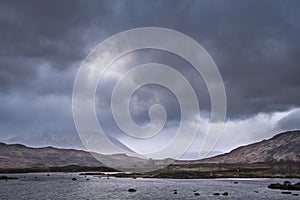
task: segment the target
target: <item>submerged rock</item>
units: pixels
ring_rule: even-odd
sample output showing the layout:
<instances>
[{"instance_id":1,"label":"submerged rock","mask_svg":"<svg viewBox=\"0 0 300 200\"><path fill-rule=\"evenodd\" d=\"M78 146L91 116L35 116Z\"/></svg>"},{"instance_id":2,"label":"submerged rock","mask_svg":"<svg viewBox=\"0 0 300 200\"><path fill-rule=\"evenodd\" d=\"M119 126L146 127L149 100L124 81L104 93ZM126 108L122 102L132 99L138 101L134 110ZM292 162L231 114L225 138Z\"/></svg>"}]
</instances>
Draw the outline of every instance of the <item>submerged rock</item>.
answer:
<instances>
[{"instance_id":1,"label":"submerged rock","mask_svg":"<svg viewBox=\"0 0 300 200\"><path fill-rule=\"evenodd\" d=\"M136 190L132 188L128 189L128 192L136 192Z\"/></svg>"},{"instance_id":2,"label":"submerged rock","mask_svg":"<svg viewBox=\"0 0 300 200\"><path fill-rule=\"evenodd\" d=\"M73 182L74 181L78 180L76 178L72 178Z\"/></svg>"},{"instance_id":3,"label":"submerged rock","mask_svg":"<svg viewBox=\"0 0 300 200\"><path fill-rule=\"evenodd\" d=\"M199 196L201 194L197 193L194 193L195 196Z\"/></svg>"}]
</instances>

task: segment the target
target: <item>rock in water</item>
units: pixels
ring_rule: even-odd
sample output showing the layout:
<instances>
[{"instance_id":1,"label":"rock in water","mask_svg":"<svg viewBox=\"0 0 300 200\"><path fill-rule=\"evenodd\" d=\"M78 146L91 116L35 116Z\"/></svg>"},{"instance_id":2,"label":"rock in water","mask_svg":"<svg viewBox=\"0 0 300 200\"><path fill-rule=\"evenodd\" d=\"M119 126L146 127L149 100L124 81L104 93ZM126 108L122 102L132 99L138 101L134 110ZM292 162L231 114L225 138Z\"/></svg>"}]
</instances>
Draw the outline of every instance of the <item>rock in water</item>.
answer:
<instances>
[{"instance_id":1,"label":"rock in water","mask_svg":"<svg viewBox=\"0 0 300 200\"><path fill-rule=\"evenodd\" d=\"M294 185L294 186L296 190L300 190L300 182L299 182Z\"/></svg>"},{"instance_id":2,"label":"rock in water","mask_svg":"<svg viewBox=\"0 0 300 200\"><path fill-rule=\"evenodd\" d=\"M136 192L136 190L132 188L128 189L128 192Z\"/></svg>"},{"instance_id":3,"label":"rock in water","mask_svg":"<svg viewBox=\"0 0 300 200\"><path fill-rule=\"evenodd\" d=\"M282 185L280 183L276 183L274 184L270 184L268 187L268 188L273 189L280 189Z\"/></svg>"},{"instance_id":4,"label":"rock in water","mask_svg":"<svg viewBox=\"0 0 300 200\"><path fill-rule=\"evenodd\" d=\"M291 194L291 192L280 192L283 194Z\"/></svg>"},{"instance_id":5,"label":"rock in water","mask_svg":"<svg viewBox=\"0 0 300 200\"><path fill-rule=\"evenodd\" d=\"M221 195L225 196L228 196L228 192L225 192Z\"/></svg>"},{"instance_id":6,"label":"rock in water","mask_svg":"<svg viewBox=\"0 0 300 200\"><path fill-rule=\"evenodd\" d=\"M292 184L288 181L285 181L284 184L277 183L273 184L271 184L267 187L270 189L274 189L289 190L300 190L300 182L296 183L297 184Z\"/></svg>"},{"instance_id":7,"label":"rock in water","mask_svg":"<svg viewBox=\"0 0 300 200\"><path fill-rule=\"evenodd\" d=\"M289 181L284 181L284 185L291 185L291 182Z\"/></svg>"},{"instance_id":8,"label":"rock in water","mask_svg":"<svg viewBox=\"0 0 300 200\"><path fill-rule=\"evenodd\" d=\"M215 193L212 195L216 196L220 196L220 193Z\"/></svg>"},{"instance_id":9,"label":"rock in water","mask_svg":"<svg viewBox=\"0 0 300 200\"><path fill-rule=\"evenodd\" d=\"M72 178L73 182L74 181L78 180L76 178Z\"/></svg>"}]
</instances>

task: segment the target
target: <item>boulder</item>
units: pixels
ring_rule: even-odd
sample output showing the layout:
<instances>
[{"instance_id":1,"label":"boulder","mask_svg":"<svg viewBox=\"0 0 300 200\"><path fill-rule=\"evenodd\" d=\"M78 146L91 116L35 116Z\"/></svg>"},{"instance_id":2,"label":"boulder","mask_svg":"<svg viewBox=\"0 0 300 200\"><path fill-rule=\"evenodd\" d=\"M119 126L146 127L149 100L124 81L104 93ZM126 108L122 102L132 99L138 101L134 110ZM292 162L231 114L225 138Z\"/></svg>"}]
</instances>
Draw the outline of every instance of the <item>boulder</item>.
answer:
<instances>
[{"instance_id":1,"label":"boulder","mask_svg":"<svg viewBox=\"0 0 300 200\"><path fill-rule=\"evenodd\" d=\"M300 190L300 184L299 182L295 184L292 184L288 181L286 181L282 184L278 183L272 184L269 185L268 188L273 189L289 190Z\"/></svg>"},{"instance_id":2,"label":"boulder","mask_svg":"<svg viewBox=\"0 0 300 200\"><path fill-rule=\"evenodd\" d=\"M289 181L284 181L284 185L291 185L291 182Z\"/></svg>"},{"instance_id":3,"label":"boulder","mask_svg":"<svg viewBox=\"0 0 300 200\"><path fill-rule=\"evenodd\" d=\"M294 185L294 186L296 190L300 190L300 182L299 182Z\"/></svg>"},{"instance_id":4,"label":"boulder","mask_svg":"<svg viewBox=\"0 0 300 200\"><path fill-rule=\"evenodd\" d=\"M279 183L274 183L276 184L270 184L268 187L268 188L273 189L279 189L283 186Z\"/></svg>"},{"instance_id":5,"label":"boulder","mask_svg":"<svg viewBox=\"0 0 300 200\"><path fill-rule=\"evenodd\" d=\"M128 192L136 192L136 190L132 188L128 189Z\"/></svg>"},{"instance_id":6,"label":"boulder","mask_svg":"<svg viewBox=\"0 0 300 200\"><path fill-rule=\"evenodd\" d=\"M225 196L228 196L228 192L225 192L221 195Z\"/></svg>"}]
</instances>

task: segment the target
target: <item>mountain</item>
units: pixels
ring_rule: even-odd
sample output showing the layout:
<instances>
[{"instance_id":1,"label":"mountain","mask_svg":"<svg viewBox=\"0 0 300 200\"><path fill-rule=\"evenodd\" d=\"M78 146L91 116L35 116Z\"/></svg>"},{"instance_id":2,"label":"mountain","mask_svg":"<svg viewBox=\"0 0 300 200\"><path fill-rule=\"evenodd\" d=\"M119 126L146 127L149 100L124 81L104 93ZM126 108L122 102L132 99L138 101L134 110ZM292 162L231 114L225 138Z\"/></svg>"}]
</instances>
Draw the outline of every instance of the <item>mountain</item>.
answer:
<instances>
[{"instance_id":1,"label":"mountain","mask_svg":"<svg viewBox=\"0 0 300 200\"><path fill-rule=\"evenodd\" d=\"M11 168L11 169L16 168L40 168L57 166L72 165L79 165L100 166L104 166L100 162L93 157L90 153L83 151L79 150L63 149L59 149L51 147L37 148L33 148L27 147L23 145L18 144L14 144L8 145L9 144L0 143L0 168L4 169Z\"/></svg>"},{"instance_id":2,"label":"mountain","mask_svg":"<svg viewBox=\"0 0 300 200\"><path fill-rule=\"evenodd\" d=\"M160 160L144 159L123 154L103 155L80 150L68 149L62 149L50 147L38 148L33 148L18 144L9 144L0 143L0 172L7 172L8 169L15 171L22 171L22 169L29 169L29 171L51 171L51 169L58 171L64 170L67 171L73 170L74 166L102 167L96 171L103 170L113 170L105 166L94 157L96 157L111 167L127 171L132 171L132 169L140 169L140 171L157 168L170 164L169 166L149 174L141 174L141 176L159 178L183 178L242 177L300 177L300 131L290 131L276 135L270 139L237 148L228 153L213 157L200 160L178 160L173 164L171 159ZM86 171L85 167L82 171Z\"/></svg>"},{"instance_id":3,"label":"mountain","mask_svg":"<svg viewBox=\"0 0 300 200\"><path fill-rule=\"evenodd\" d=\"M163 169L155 171L155 172L142 175L142 177L161 178L230 178L279 178L300 178L300 131L291 131L278 134L270 139L237 148L228 153L200 160L179 160Z\"/></svg>"},{"instance_id":4,"label":"mountain","mask_svg":"<svg viewBox=\"0 0 300 200\"><path fill-rule=\"evenodd\" d=\"M159 168L173 161L169 159L161 160L149 160L131 156L127 156L126 154L118 154L106 155L83 151L84 150L67 149L63 149L51 147L35 148L28 147L20 144L10 144L0 143L0 172L15 171L24 171L24 169L31 171L40 171L51 170L51 169L60 171L61 170L65 171L71 169L77 170L91 168L91 170L101 167L101 169L96 170L113 171L116 169L127 171L146 170L150 168ZM104 163L110 167L106 167L103 163ZM148 166L150 162L151 166ZM102 164L99 160L103 162Z\"/></svg>"},{"instance_id":5,"label":"mountain","mask_svg":"<svg viewBox=\"0 0 300 200\"><path fill-rule=\"evenodd\" d=\"M203 163L249 163L268 162L291 161L300 162L300 130L290 131L281 133L276 135L270 139L262 141L248 145L239 147L235 149L228 153L209 158L198 161L196 162Z\"/></svg>"}]
</instances>

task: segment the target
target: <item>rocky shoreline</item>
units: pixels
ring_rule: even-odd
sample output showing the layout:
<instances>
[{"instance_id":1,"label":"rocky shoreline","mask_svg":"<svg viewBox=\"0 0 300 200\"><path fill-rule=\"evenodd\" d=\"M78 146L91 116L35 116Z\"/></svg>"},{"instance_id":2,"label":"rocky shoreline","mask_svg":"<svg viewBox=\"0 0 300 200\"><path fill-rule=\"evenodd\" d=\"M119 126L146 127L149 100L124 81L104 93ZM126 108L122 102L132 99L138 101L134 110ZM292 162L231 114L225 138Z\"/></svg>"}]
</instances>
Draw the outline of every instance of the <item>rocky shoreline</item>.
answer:
<instances>
[{"instance_id":1,"label":"rocky shoreline","mask_svg":"<svg viewBox=\"0 0 300 200\"><path fill-rule=\"evenodd\" d=\"M279 183L271 184L267 187L270 189L273 189L288 190L300 190L300 182L293 184L290 183L292 182L286 181L282 184Z\"/></svg>"},{"instance_id":2,"label":"rocky shoreline","mask_svg":"<svg viewBox=\"0 0 300 200\"><path fill-rule=\"evenodd\" d=\"M16 177L4 176L0 176L0 180L6 180L19 179Z\"/></svg>"},{"instance_id":3,"label":"rocky shoreline","mask_svg":"<svg viewBox=\"0 0 300 200\"><path fill-rule=\"evenodd\" d=\"M158 178L181 179L199 179L222 178L300 178L300 173L299 162L275 162L269 163L235 164L213 163L189 164L173 164L166 167L162 169L155 171L143 173L123 173L111 174L111 176L122 178ZM106 175L98 174L98 176L108 176Z\"/></svg>"},{"instance_id":4,"label":"rocky shoreline","mask_svg":"<svg viewBox=\"0 0 300 200\"><path fill-rule=\"evenodd\" d=\"M71 165L67 166L44 168L9 169L0 169L0 173L23 173L46 172L80 172L84 175L107 176L123 178L159 178L182 179L199 179L222 178L300 178L300 173L299 162L280 162L274 163L271 163L234 164L214 163L187 164L172 164L162 169L150 172L142 173L123 173L114 169L106 167L94 167ZM102 172L120 172L108 175Z\"/></svg>"},{"instance_id":5,"label":"rocky shoreline","mask_svg":"<svg viewBox=\"0 0 300 200\"><path fill-rule=\"evenodd\" d=\"M97 171L104 172L119 172L118 170L108 167L102 167L104 166L96 167L85 166L73 165L69 165L65 166L50 167L44 168L10 168L6 169L0 168L0 173L28 173L47 172L93 172Z\"/></svg>"}]
</instances>

